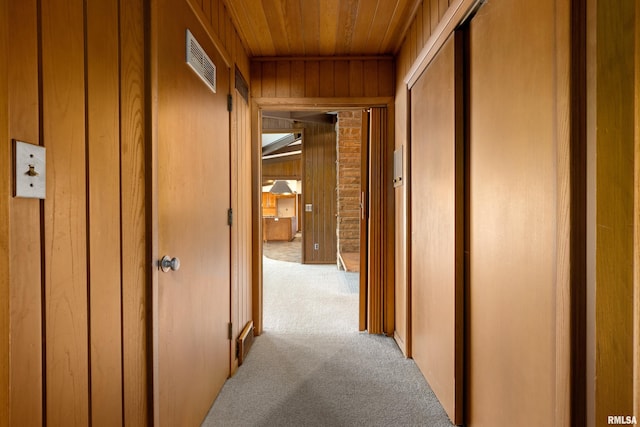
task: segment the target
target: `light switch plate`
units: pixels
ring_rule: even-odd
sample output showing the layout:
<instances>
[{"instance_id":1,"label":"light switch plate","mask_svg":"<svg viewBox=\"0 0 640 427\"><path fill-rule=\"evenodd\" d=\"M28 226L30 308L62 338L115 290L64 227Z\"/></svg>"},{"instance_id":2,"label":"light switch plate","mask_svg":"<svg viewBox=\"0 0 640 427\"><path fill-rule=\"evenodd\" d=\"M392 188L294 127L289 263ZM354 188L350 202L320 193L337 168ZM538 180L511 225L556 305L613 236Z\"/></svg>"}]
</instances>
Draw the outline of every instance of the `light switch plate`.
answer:
<instances>
[{"instance_id":1,"label":"light switch plate","mask_svg":"<svg viewBox=\"0 0 640 427\"><path fill-rule=\"evenodd\" d=\"M14 149L15 157L14 169L15 173L15 186L14 197L45 199L46 195L46 149L40 146L16 140Z\"/></svg>"}]
</instances>

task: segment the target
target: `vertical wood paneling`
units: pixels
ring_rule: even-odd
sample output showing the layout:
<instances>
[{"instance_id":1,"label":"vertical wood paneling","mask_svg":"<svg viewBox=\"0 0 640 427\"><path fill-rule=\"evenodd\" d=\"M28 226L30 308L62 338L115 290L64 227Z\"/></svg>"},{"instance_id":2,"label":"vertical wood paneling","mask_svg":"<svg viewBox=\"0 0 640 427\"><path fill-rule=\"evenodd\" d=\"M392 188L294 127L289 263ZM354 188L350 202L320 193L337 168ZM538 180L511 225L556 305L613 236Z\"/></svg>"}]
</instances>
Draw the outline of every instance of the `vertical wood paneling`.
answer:
<instances>
[{"instance_id":1,"label":"vertical wood paneling","mask_svg":"<svg viewBox=\"0 0 640 427\"><path fill-rule=\"evenodd\" d=\"M319 65L319 61L306 61L305 64L305 97L315 97L319 96L320 77ZM264 94L265 98L269 95Z\"/></svg>"},{"instance_id":2,"label":"vertical wood paneling","mask_svg":"<svg viewBox=\"0 0 640 427\"><path fill-rule=\"evenodd\" d=\"M441 20L446 12L448 8L449 4L449 0L439 0L439 14L438 19Z\"/></svg>"},{"instance_id":3,"label":"vertical wood paneling","mask_svg":"<svg viewBox=\"0 0 640 427\"><path fill-rule=\"evenodd\" d=\"M305 89L305 66L304 61L291 61L291 89L290 96L295 97L304 97Z\"/></svg>"},{"instance_id":4,"label":"vertical wood paneling","mask_svg":"<svg viewBox=\"0 0 640 427\"><path fill-rule=\"evenodd\" d=\"M438 24L440 20L439 1L441 0L430 0L430 18L431 20L430 33L433 33L434 30Z\"/></svg>"},{"instance_id":5,"label":"vertical wood paneling","mask_svg":"<svg viewBox=\"0 0 640 427\"><path fill-rule=\"evenodd\" d=\"M290 97L291 82L290 84L291 76L291 71L290 62L286 61L281 61L276 63L276 97Z\"/></svg>"},{"instance_id":6,"label":"vertical wood paneling","mask_svg":"<svg viewBox=\"0 0 640 427\"><path fill-rule=\"evenodd\" d=\"M120 178L117 172L120 168L119 117L119 91L118 0L87 4L86 15L86 47L87 155L88 181L88 208L89 294L91 398L90 403L92 426L121 426L123 418L122 398L121 309L121 265L116 262L105 268L105 260L119 260L121 248L120 233L114 232L120 228Z\"/></svg>"},{"instance_id":7,"label":"vertical wood paneling","mask_svg":"<svg viewBox=\"0 0 640 427\"><path fill-rule=\"evenodd\" d=\"M147 298L148 266L146 223L147 214L146 205L146 145L145 113L144 16L144 4L142 0L120 0L120 102L121 186L122 298L122 351L124 424L128 426L148 425L148 370L147 323L150 303Z\"/></svg>"},{"instance_id":8,"label":"vertical wood paneling","mask_svg":"<svg viewBox=\"0 0 640 427\"><path fill-rule=\"evenodd\" d=\"M0 421L3 427L10 425L10 340L10 268L0 269ZM0 137L5 141L9 141L8 75L8 67L0 67ZM8 203L0 203L0 262L4 265L10 265L10 216ZM0 0L0 61L6 64L9 57L8 50L9 26L9 9L8 0ZM11 147L7 144L3 144L0 149L0 170L7 171L11 170ZM3 172L0 176L0 200L10 200L10 175Z\"/></svg>"},{"instance_id":9,"label":"vertical wood paneling","mask_svg":"<svg viewBox=\"0 0 640 427\"><path fill-rule=\"evenodd\" d=\"M262 90L262 96L267 97L275 97L277 93L277 71L276 66L278 65L274 62L267 62L262 64L262 77L263 77L261 86Z\"/></svg>"},{"instance_id":10,"label":"vertical wood paneling","mask_svg":"<svg viewBox=\"0 0 640 427\"><path fill-rule=\"evenodd\" d=\"M431 0L423 0L423 31L422 44L416 47L416 55L421 49L424 44L428 39L432 32L433 27L432 23ZM416 58L415 56L411 58L411 63Z\"/></svg>"},{"instance_id":11,"label":"vertical wood paneling","mask_svg":"<svg viewBox=\"0 0 640 427\"><path fill-rule=\"evenodd\" d=\"M252 97L256 97L260 98L263 97L262 82L265 78L262 71L262 62L251 62L250 68L251 82L251 89L250 87ZM296 88L299 86L296 84ZM304 84L304 77L303 82Z\"/></svg>"},{"instance_id":12,"label":"vertical wood paneling","mask_svg":"<svg viewBox=\"0 0 640 427\"><path fill-rule=\"evenodd\" d=\"M378 80L377 78L378 88L377 95L385 97L388 96L394 96L395 83L394 78L394 63L391 61L378 61Z\"/></svg>"},{"instance_id":13,"label":"vertical wood paneling","mask_svg":"<svg viewBox=\"0 0 640 427\"><path fill-rule=\"evenodd\" d=\"M319 97L328 98L337 97L341 98L354 97L388 97L393 96L394 81L394 61L390 58L375 58L363 60L355 59L338 59L306 60L302 58L297 60L260 60L251 62L251 92L253 97L260 98L286 98Z\"/></svg>"},{"instance_id":14,"label":"vertical wood paneling","mask_svg":"<svg viewBox=\"0 0 640 427\"><path fill-rule=\"evenodd\" d=\"M320 85L319 94L320 97L330 97L334 96L335 84L334 61L320 61L319 66L319 87Z\"/></svg>"},{"instance_id":15,"label":"vertical wood paneling","mask_svg":"<svg viewBox=\"0 0 640 427\"><path fill-rule=\"evenodd\" d=\"M335 196L336 182L336 151L335 147L336 137L333 125L305 123L296 126L304 129L303 138L303 204L313 204L313 212L304 212L303 243L303 263L336 263L336 200ZM319 249L314 249L315 242L319 245Z\"/></svg>"},{"instance_id":16,"label":"vertical wood paneling","mask_svg":"<svg viewBox=\"0 0 640 427\"><path fill-rule=\"evenodd\" d=\"M596 181L595 232L595 258L596 391L596 402L595 415L596 424L604 423L609 414L633 414L633 397L633 241L629 226L633 223L633 179L634 99L631 95L634 91L634 26L636 1L624 0L613 5L597 4L596 42L597 52L596 123L591 125L596 134Z\"/></svg>"},{"instance_id":17,"label":"vertical wood paneling","mask_svg":"<svg viewBox=\"0 0 640 427\"><path fill-rule=\"evenodd\" d=\"M358 60L350 61L349 77L350 97L360 97L364 95L364 84L363 61Z\"/></svg>"},{"instance_id":18,"label":"vertical wood paneling","mask_svg":"<svg viewBox=\"0 0 640 427\"><path fill-rule=\"evenodd\" d=\"M46 417L48 425L71 425L84 426L89 423L89 400L87 290L87 246L85 137L83 1L77 0L57 0L42 3L42 78L42 137L47 148L47 198L44 204L45 249L46 383Z\"/></svg>"},{"instance_id":19,"label":"vertical wood paneling","mask_svg":"<svg viewBox=\"0 0 640 427\"><path fill-rule=\"evenodd\" d=\"M350 88L349 83L349 79L346 78L349 72L349 61L336 61L334 67L334 71L336 76L334 79L335 87L335 91L334 93L336 97L345 97L349 96Z\"/></svg>"},{"instance_id":20,"label":"vertical wood paneling","mask_svg":"<svg viewBox=\"0 0 640 427\"><path fill-rule=\"evenodd\" d=\"M383 202L381 192L369 192L369 209L368 226L370 238L368 244L368 257L369 261L368 268L369 288L367 308L368 317L367 324L369 333L376 334L383 334L383 309L384 263L382 263L383 250L381 240L375 236L382 236ZM369 188L384 188L383 173L383 161L382 149L384 136L382 112L380 108L372 108L370 112L369 149Z\"/></svg>"},{"instance_id":21,"label":"vertical wood paneling","mask_svg":"<svg viewBox=\"0 0 640 427\"><path fill-rule=\"evenodd\" d=\"M640 7L636 6L635 27L635 117L634 171L635 173L634 184L634 198L635 202L634 209L634 349L634 394L633 398L634 404L633 413L636 414L640 413L640 352L638 349L640 346Z\"/></svg>"},{"instance_id":22,"label":"vertical wood paneling","mask_svg":"<svg viewBox=\"0 0 640 427\"><path fill-rule=\"evenodd\" d=\"M394 189L395 195L395 266L394 295L396 303L395 312L395 329L394 336L401 350L406 357L410 357L411 342L408 334L409 330L410 312L409 304L410 302L408 285L409 271L408 248L409 231L408 208L408 190L409 186L407 178L410 172L408 159L410 155L409 137L410 133L407 128L410 123L409 118L409 95L406 85L398 85L395 98L396 126L394 126L395 136L395 150L402 150L403 158L402 170L404 183Z\"/></svg>"},{"instance_id":23,"label":"vertical wood paneling","mask_svg":"<svg viewBox=\"0 0 640 427\"><path fill-rule=\"evenodd\" d=\"M378 61L374 60L368 60L363 62L363 74L369 77L363 81L363 95L366 97L376 97L379 93L378 84L379 80L378 73ZM391 81L390 75L389 80Z\"/></svg>"},{"instance_id":24,"label":"vertical wood paneling","mask_svg":"<svg viewBox=\"0 0 640 427\"><path fill-rule=\"evenodd\" d=\"M43 416L42 411L42 313L40 204L38 200L15 198L9 201L11 220L10 245L5 253L10 255L9 271L11 272L10 303L11 322L10 375L11 425L41 425ZM12 36L8 51L8 65L9 91L7 100L10 113L9 132L10 136L34 144L40 144L39 122L37 11L36 0L21 2L11 2L9 9L9 25ZM7 148L11 150L10 138L6 138ZM11 171L9 166L5 171Z\"/></svg>"}]
</instances>

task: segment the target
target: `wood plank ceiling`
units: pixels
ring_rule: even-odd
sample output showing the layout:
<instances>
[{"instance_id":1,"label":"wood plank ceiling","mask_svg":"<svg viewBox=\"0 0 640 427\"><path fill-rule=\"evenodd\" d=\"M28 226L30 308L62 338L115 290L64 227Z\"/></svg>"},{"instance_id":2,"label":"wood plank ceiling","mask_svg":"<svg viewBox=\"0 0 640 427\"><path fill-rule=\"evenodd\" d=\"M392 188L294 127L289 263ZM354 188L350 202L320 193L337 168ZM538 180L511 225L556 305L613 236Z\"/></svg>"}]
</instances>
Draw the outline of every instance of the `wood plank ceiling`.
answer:
<instances>
[{"instance_id":1,"label":"wood plank ceiling","mask_svg":"<svg viewBox=\"0 0 640 427\"><path fill-rule=\"evenodd\" d=\"M294 57L391 55L397 52L413 16L421 0L224 0L251 57Z\"/></svg>"}]
</instances>

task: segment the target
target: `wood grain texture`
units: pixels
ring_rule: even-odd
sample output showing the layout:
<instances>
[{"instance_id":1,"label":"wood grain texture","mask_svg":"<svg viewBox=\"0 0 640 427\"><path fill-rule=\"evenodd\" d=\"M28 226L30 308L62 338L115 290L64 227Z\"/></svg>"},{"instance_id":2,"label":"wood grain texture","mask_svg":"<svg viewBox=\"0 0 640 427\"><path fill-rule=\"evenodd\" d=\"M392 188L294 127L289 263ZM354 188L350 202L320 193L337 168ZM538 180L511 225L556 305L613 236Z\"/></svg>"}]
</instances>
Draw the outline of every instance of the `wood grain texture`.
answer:
<instances>
[{"instance_id":1,"label":"wood grain texture","mask_svg":"<svg viewBox=\"0 0 640 427\"><path fill-rule=\"evenodd\" d=\"M252 278L251 255L251 222L252 218L251 199L251 145L249 117L250 113L249 105L235 89L234 94L234 107L232 125L231 187L232 205L234 216L231 245L232 251L232 301L231 305L232 309L233 336L234 340L243 329L246 324L252 320L251 282ZM237 368L238 358L235 347L232 345L232 373Z\"/></svg>"},{"instance_id":2,"label":"wood grain texture","mask_svg":"<svg viewBox=\"0 0 640 427\"><path fill-rule=\"evenodd\" d=\"M158 293L158 323L153 326L157 333L158 364L157 369L159 398L154 403L159 409L159 424L174 425L195 425L201 423L230 372L230 342L228 338L228 324L230 320L230 229L227 223L227 212L230 205L230 118L227 110L230 76L221 56L206 32L188 6L169 1L158 0L158 31L151 34L158 46L157 129L157 145L158 245L159 254L180 258L180 270L159 274L157 283ZM217 67L217 92L213 94L184 62L184 27L189 28ZM182 144L175 144L176 140L186 141Z\"/></svg>"},{"instance_id":3,"label":"wood grain texture","mask_svg":"<svg viewBox=\"0 0 640 427\"><path fill-rule=\"evenodd\" d=\"M393 95L394 81L394 63L392 57L375 57L360 59L339 58L319 59L301 58L270 60L253 60L251 66L252 96L256 98L289 98L302 97L306 98L363 97L384 97Z\"/></svg>"},{"instance_id":4,"label":"wood grain texture","mask_svg":"<svg viewBox=\"0 0 640 427\"><path fill-rule=\"evenodd\" d=\"M46 413L47 425L87 425L89 421L89 404L87 274L87 231L85 125L83 2L78 0L60 0L42 4L42 120L43 141L48 150L47 161L47 198L44 204L45 286L46 394L47 398Z\"/></svg>"},{"instance_id":5,"label":"wood grain texture","mask_svg":"<svg viewBox=\"0 0 640 427\"><path fill-rule=\"evenodd\" d=\"M321 124L308 124L304 126L303 139L303 192L303 205L310 204L314 207L312 212L304 212L303 245L303 263L335 263L337 259L336 250L336 208L336 148L335 150L336 136L333 125ZM319 245L319 249L314 248L315 243Z\"/></svg>"},{"instance_id":6,"label":"wood grain texture","mask_svg":"<svg viewBox=\"0 0 640 427\"><path fill-rule=\"evenodd\" d=\"M189 4L223 58L225 63L229 67L237 66L245 76L249 76L249 59L243 41L237 31L230 14L224 1L220 0L188 0Z\"/></svg>"},{"instance_id":7,"label":"wood grain texture","mask_svg":"<svg viewBox=\"0 0 640 427\"><path fill-rule=\"evenodd\" d=\"M468 383L466 420L469 426L491 426L509 423L517 425L553 425L555 421L555 396L550 391L556 389L556 323L557 213L557 138L558 102L556 88L557 47L555 21L556 1L548 0L534 4L518 3L486 3L470 23L470 82L470 252L467 366Z\"/></svg>"},{"instance_id":8,"label":"wood grain texture","mask_svg":"<svg viewBox=\"0 0 640 427\"><path fill-rule=\"evenodd\" d=\"M361 153L361 164L360 175L361 179L360 194L361 211L360 220L360 256L359 279L359 330L364 331L368 329L368 323L369 277L368 273L369 257L369 229L368 225L369 209L369 153L370 149L369 138L369 115L368 111L364 110L362 116L362 121L361 134L363 139Z\"/></svg>"},{"instance_id":9,"label":"wood grain texture","mask_svg":"<svg viewBox=\"0 0 640 427\"><path fill-rule=\"evenodd\" d=\"M10 425L10 296L10 280L9 269L4 269L0 274L0 424L4 427ZM7 67L1 67L0 72L0 137L8 142L9 138L8 71ZM9 265L10 259L10 216L8 203L0 203L0 261L5 265ZM8 59L9 15L9 5L7 0L1 0L0 5L0 60L6 63ZM10 176L7 172L0 174L0 200L8 200L11 195L10 191L11 185ZM0 170L7 171L11 170L11 147L6 143L0 151Z\"/></svg>"},{"instance_id":10,"label":"wood grain texture","mask_svg":"<svg viewBox=\"0 0 640 427\"><path fill-rule=\"evenodd\" d=\"M145 103L144 28L144 5L142 0L123 0L120 4L120 160L121 203L122 283L122 356L123 384L124 424L128 426L147 425L150 421L148 362L151 350L148 346L147 325L151 303L147 295L147 285L149 281L149 263L147 227L147 210L146 184L147 162L146 127Z\"/></svg>"},{"instance_id":11,"label":"wood grain texture","mask_svg":"<svg viewBox=\"0 0 640 427\"><path fill-rule=\"evenodd\" d=\"M297 169L297 162L288 162L288 165L277 166L273 161L262 161L262 178L282 179L288 176L293 179L303 179L303 204L313 204L313 212L303 212L301 216L304 225L303 230L303 263L333 263L337 261L336 244L336 213L337 209L336 190L336 133L333 125L307 122L293 122L289 120L263 119L263 132L286 131L292 129L303 129L302 169ZM315 250L313 244L319 243L319 249ZM301 174L300 178L296 177L299 171Z\"/></svg>"},{"instance_id":12,"label":"wood grain texture","mask_svg":"<svg viewBox=\"0 0 640 427\"><path fill-rule=\"evenodd\" d=\"M634 99L630 94L634 93L634 27L636 2L627 0L619 2L613 8L597 3L597 31L596 36L597 54L596 123L591 125L596 134L596 158L595 177L596 181L595 234L595 304L596 346L595 421L597 425L605 422L607 416L613 414L632 414L633 408L633 240L631 229L634 219L633 215Z\"/></svg>"},{"instance_id":13,"label":"wood grain texture","mask_svg":"<svg viewBox=\"0 0 640 427\"><path fill-rule=\"evenodd\" d=\"M90 334L91 406L92 426L117 426L123 423L121 291L121 263L116 263L105 269L105 260L119 260L121 253L120 224L120 175L114 172L120 170L119 71L119 48L118 43L119 21L117 0L87 5L86 14L87 75L86 90L87 112L86 120L87 132L88 203L88 250Z\"/></svg>"},{"instance_id":14,"label":"wood grain texture","mask_svg":"<svg viewBox=\"0 0 640 427\"><path fill-rule=\"evenodd\" d=\"M635 27L635 124L634 165L634 273L634 355L634 394L633 398L634 404L633 413L636 414L640 413L640 351L636 350L640 347L640 219L640 111L640 7L636 6Z\"/></svg>"},{"instance_id":15,"label":"wood grain texture","mask_svg":"<svg viewBox=\"0 0 640 427\"><path fill-rule=\"evenodd\" d=\"M42 310L41 234L40 219L40 204L38 200L14 198L7 203L10 209L10 246L5 253L10 256L9 269L11 273L11 296L9 300L11 308L11 346L10 351L11 395L11 425L41 425L43 418ZM13 137L36 145L40 143L39 122L37 8L36 1L12 2L9 8L10 31L13 35L9 50L9 92L7 99L10 113L9 133ZM12 145L7 138L9 150ZM6 171L12 171L10 166Z\"/></svg>"},{"instance_id":16,"label":"wood grain texture","mask_svg":"<svg viewBox=\"0 0 640 427\"><path fill-rule=\"evenodd\" d=\"M633 357L633 413L636 414L640 413L640 351L638 351L640 344L640 304L640 7L636 6L635 29L636 44L635 55L635 74L634 78L635 94L635 116L634 120L635 128L634 149L635 153L634 158L634 199L635 201L633 213L634 223L634 239L633 246L634 256L633 260L634 264L633 278L634 306L634 315L633 322L634 326L633 337L633 346L634 350Z\"/></svg>"},{"instance_id":17,"label":"wood grain texture","mask_svg":"<svg viewBox=\"0 0 640 427\"><path fill-rule=\"evenodd\" d=\"M407 28L406 22L410 20L420 0L378 0L374 1L352 0L345 1L331 0L310 0L301 2L290 0L266 0L258 3L248 0L239 0L227 3L233 22L239 30L240 37L247 42L248 54L252 57L296 56L322 56L376 54L394 54L403 38Z\"/></svg>"},{"instance_id":18,"label":"wood grain texture","mask_svg":"<svg viewBox=\"0 0 640 427\"><path fill-rule=\"evenodd\" d=\"M411 314L408 284L409 272L409 222L408 214L409 188L412 181L408 179L410 171L409 162L410 151L409 142L410 129L407 129L411 122L409 116L410 108L408 104L410 97L405 85L400 85L396 91L395 109L396 113L395 138L395 150L402 150L403 162L402 161L403 184L395 188L395 281L395 330L394 337L405 356L410 357L411 353L411 340L409 336L410 318Z\"/></svg>"},{"instance_id":19,"label":"wood grain texture","mask_svg":"<svg viewBox=\"0 0 640 427\"><path fill-rule=\"evenodd\" d=\"M462 69L456 69L456 38L452 35L412 89L411 126L411 184L411 311L412 355L453 423L462 423L462 315L461 309L463 297L462 232L462 158L462 139L458 129L463 123L456 95L461 89L456 81L456 72L459 76Z\"/></svg>"},{"instance_id":20,"label":"wood grain texture","mask_svg":"<svg viewBox=\"0 0 640 427\"><path fill-rule=\"evenodd\" d=\"M263 255L262 246L262 224L261 215L255 213L261 212L262 192L262 143L262 113L259 108L258 103L252 101L251 106L250 126L251 128L251 162L252 178L251 183L252 189L251 196L252 226L251 239L253 248L251 262L253 274L251 284L252 317L254 324L254 332L257 337L263 332L263 288L262 259Z\"/></svg>"}]
</instances>

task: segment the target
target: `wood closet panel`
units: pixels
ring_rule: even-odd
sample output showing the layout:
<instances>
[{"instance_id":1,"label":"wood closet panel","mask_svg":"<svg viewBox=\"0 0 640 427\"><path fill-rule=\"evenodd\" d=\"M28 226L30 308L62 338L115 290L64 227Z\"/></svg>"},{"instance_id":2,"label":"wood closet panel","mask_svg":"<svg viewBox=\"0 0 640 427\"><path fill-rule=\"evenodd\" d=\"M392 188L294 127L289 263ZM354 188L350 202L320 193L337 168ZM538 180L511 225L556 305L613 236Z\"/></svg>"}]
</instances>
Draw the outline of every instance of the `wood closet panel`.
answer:
<instances>
[{"instance_id":1,"label":"wood closet panel","mask_svg":"<svg viewBox=\"0 0 640 427\"><path fill-rule=\"evenodd\" d=\"M412 140L411 161L411 306L412 356L454 424L462 423L463 303L463 141L462 128L463 124L461 96L462 84L462 63L456 63L456 54L461 55L461 46L452 35L411 90L411 136Z\"/></svg>"},{"instance_id":2,"label":"wood closet panel","mask_svg":"<svg viewBox=\"0 0 640 427\"><path fill-rule=\"evenodd\" d=\"M545 0L534 3L518 2L489 2L481 8L470 24L470 42L469 213L469 236L470 264L468 273L467 338L467 366L466 421L469 426L522 425L555 425L558 413L555 390L564 390L570 377L563 370L561 341L557 341L556 333L564 328L556 323L566 309L557 291L566 285L558 280L558 270L565 255L558 247L560 228L558 218L567 207L559 196L559 168L565 167L558 159L559 147L567 147L568 106L562 95L566 89L564 53L568 50L568 40L562 38L569 28L568 14L556 14L566 3L562 0Z\"/></svg>"}]
</instances>

